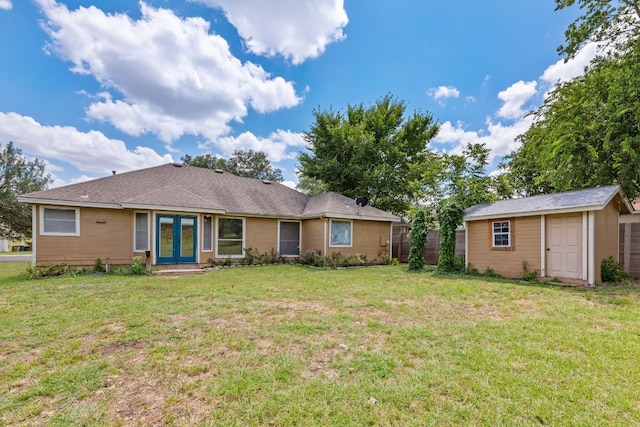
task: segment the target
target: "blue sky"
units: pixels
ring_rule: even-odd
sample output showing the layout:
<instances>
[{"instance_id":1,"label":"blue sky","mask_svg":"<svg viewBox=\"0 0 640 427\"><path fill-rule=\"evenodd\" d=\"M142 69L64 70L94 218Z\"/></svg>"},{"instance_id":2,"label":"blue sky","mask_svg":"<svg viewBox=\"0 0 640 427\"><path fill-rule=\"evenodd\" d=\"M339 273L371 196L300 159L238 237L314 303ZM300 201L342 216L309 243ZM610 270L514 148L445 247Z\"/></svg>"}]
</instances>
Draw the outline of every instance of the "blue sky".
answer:
<instances>
[{"instance_id":1,"label":"blue sky","mask_svg":"<svg viewBox=\"0 0 640 427\"><path fill-rule=\"evenodd\" d=\"M579 10L554 11L554 0L460 0L444 2L417 0L243 0L149 0L138 2L127 0L0 0L0 144L12 141L27 155L45 160L56 186L179 160L185 153L193 156L208 153L229 157L234 149L263 150L292 186L296 181L297 154L306 147L301 134L311 126L314 109L343 109L349 104L370 104L389 93L406 102L409 111L431 112L442 127L431 148L456 153L469 142L484 142L493 151L492 169L504 155L518 146L515 138L529 127L531 118L525 113L538 106L554 83L578 75L595 53L589 46L567 64L555 53L567 25L576 18Z\"/></svg>"}]
</instances>

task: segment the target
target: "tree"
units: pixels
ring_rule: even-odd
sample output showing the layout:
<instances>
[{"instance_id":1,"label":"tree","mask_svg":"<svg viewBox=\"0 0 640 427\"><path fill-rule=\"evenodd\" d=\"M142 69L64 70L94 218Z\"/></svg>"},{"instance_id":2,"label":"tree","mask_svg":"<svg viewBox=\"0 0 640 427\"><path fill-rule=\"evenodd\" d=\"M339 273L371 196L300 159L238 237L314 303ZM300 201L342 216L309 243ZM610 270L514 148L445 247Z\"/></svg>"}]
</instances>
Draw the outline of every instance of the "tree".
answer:
<instances>
[{"instance_id":1,"label":"tree","mask_svg":"<svg viewBox=\"0 0 640 427\"><path fill-rule=\"evenodd\" d=\"M372 106L348 105L346 113L333 110L314 110L315 121L308 132L304 134L308 151L299 154L301 176L320 180L328 191L334 191L350 197L366 196L373 206L402 215L415 203L423 197L425 188L436 174L429 171L441 167L438 154L428 148L429 141L437 134L439 127L434 121L431 114L425 114L418 111L409 117L405 117L406 104L387 94Z\"/></svg>"},{"instance_id":2,"label":"tree","mask_svg":"<svg viewBox=\"0 0 640 427\"><path fill-rule=\"evenodd\" d=\"M534 114L535 121L529 130L519 137L521 147L508 155L503 165L510 175L513 185L520 194L524 195L573 190L603 185L620 184L625 195L629 198L640 196L640 88L640 40L635 40L624 53L612 53L595 61L583 76L555 87L542 105Z\"/></svg>"},{"instance_id":3,"label":"tree","mask_svg":"<svg viewBox=\"0 0 640 427\"><path fill-rule=\"evenodd\" d=\"M43 190L51 181L50 175L45 173L45 163L37 159L31 160L22 155L22 150L14 147L13 143L9 142L3 149L0 144L0 236L4 238L13 237L30 236L32 226L31 209L28 205L17 202L17 195Z\"/></svg>"},{"instance_id":4,"label":"tree","mask_svg":"<svg viewBox=\"0 0 640 427\"><path fill-rule=\"evenodd\" d=\"M425 246L427 242L427 236L429 224L429 219L427 213L423 208L416 211L416 212L412 221L412 227L409 233L409 258L408 269L411 271L419 271L423 269L425 263L424 252Z\"/></svg>"},{"instance_id":5,"label":"tree","mask_svg":"<svg viewBox=\"0 0 640 427\"><path fill-rule=\"evenodd\" d=\"M468 144L460 155L453 154L445 156L446 171L443 177L442 191L438 201L436 215L440 228L440 243L438 259L438 270L444 272L455 272L463 269L464 265L455 258L456 229L462 224L465 210L473 205L493 201L499 195L496 189L501 189L501 180L494 179L486 174L486 168L489 162L490 150L483 144Z\"/></svg>"},{"instance_id":6,"label":"tree","mask_svg":"<svg viewBox=\"0 0 640 427\"><path fill-rule=\"evenodd\" d=\"M587 43L594 42L619 50L624 50L628 40L637 39L640 34L640 0L556 0L556 11L571 7L577 3L580 9L584 11L565 31L565 44L558 47L558 53L565 56L567 60L575 56Z\"/></svg>"},{"instance_id":7,"label":"tree","mask_svg":"<svg viewBox=\"0 0 640 427\"><path fill-rule=\"evenodd\" d=\"M296 187L297 190L302 192L311 196L321 194L327 192L327 187L321 180L305 176L301 176L298 183Z\"/></svg>"},{"instance_id":8,"label":"tree","mask_svg":"<svg viewBox=\"0 0 640 427\"><path fill-rule=\"evenodd\" d=\"M282 171L278 168L274 169L264 152L250 150L246 151L240 150L235 150L232 156L229 160L208 154L193 157L189 155L185 155L181 159L184 164L199 167L213 169L220 169L243 177L254 178L279 182L283 180Z\"/></svg>"}]
</instances>

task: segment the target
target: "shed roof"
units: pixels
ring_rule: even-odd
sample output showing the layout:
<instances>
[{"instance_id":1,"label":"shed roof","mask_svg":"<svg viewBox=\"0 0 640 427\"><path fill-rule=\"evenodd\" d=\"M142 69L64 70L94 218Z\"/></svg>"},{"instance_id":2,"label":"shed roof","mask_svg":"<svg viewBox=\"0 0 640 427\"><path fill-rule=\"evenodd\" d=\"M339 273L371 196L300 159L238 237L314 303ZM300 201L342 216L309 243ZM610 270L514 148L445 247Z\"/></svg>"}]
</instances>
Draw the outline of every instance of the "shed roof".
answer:
<instances>
[{"instance_id":1,"label":"shed roof","mask_svg":"<svg viewBox=\"0 0 640 427\"><path fill-rule=\"evenodd\" d=\"M633 208L621 193L620 185L613 185L582 190L542 195L498 201L491 203L475 205L469 208L466 212L464 220L469 221L502 217L511 216L523 216L564 213L598 210L602 209L612 200L616 197L620 199L619 210L624 213L632 212Z\"/></svg>"},{"instance_id":2,"label":"shed roof","mask_svg":"<svg viewBox=\"0 0 640 427\"><path fill-rule=\"evenodd\" d=\"M308 218L322 216L350 217L386 221L395 221L399 218L388 212L369 206L359 208L351 198L335 193L327 193L316 196L310 196L279 183L241 177L225 172L179 164L167 164L160 166L114 175L89 181L22 195L18 199L25 203L112 208L155 209L237 215L291 218Z\"/></svg>"}]
</instances>

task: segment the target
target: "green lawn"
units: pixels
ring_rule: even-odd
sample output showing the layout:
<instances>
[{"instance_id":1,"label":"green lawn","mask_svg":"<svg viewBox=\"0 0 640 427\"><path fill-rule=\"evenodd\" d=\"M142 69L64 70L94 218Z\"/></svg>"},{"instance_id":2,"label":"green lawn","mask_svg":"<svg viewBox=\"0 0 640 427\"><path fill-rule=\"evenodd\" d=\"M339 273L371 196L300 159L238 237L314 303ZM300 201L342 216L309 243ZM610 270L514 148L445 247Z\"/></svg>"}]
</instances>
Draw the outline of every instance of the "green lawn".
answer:
<instances>
[{"instance_id":1,"label":"green lawn","mask_svg":"<svg viewBox=\"0 0 640 427\"><path fill-rule=\"evenodd\" d=\"M575 288L409 273L402 266L320 271L294 265L228 269L182 278L92 276L27 281L24 263L0 263L0 425L177 425L300 426L427 425L639 425L640 417L640 289L631 287Z\"/></svg>"}]
</instances>

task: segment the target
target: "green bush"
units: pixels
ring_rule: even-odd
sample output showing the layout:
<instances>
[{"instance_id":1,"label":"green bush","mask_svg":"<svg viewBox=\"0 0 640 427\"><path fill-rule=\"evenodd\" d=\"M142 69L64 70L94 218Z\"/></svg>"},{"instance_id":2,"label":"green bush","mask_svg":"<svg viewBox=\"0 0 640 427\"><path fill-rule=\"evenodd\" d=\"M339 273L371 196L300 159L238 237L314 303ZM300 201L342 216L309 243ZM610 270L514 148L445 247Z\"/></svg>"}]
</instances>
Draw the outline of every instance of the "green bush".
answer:
<instances>
[{"instance_id":1,"label":"green bush","mask_svg":"<svg viewBox=\"0 0 640 427\"><path fill-rule=\"evenodd\" d=\"M601 279L603 283L616 283L624 281L628 277L627 273L623 271L622 263L614 259L612 255L607 258L602 260L601 265Z\"/></svg>"}]
</instances>

